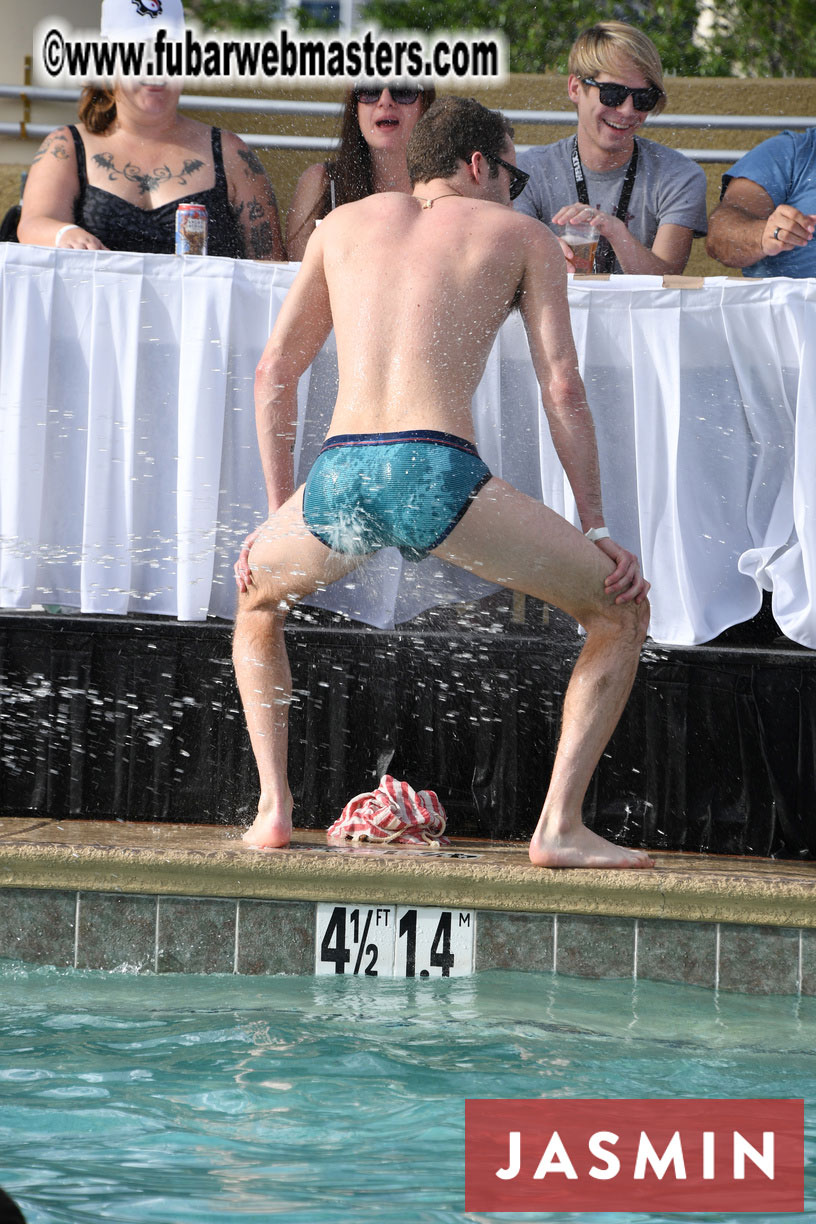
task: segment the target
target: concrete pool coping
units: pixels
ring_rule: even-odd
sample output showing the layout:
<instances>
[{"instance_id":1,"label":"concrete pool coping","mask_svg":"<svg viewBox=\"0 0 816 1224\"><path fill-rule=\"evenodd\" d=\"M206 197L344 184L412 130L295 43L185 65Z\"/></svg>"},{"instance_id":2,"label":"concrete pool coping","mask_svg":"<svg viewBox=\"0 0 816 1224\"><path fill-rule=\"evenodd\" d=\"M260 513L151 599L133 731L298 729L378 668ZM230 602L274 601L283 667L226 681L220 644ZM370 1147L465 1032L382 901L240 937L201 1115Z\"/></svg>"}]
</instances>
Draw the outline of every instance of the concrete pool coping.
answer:
<instances>
[{"instance_id":1,"label":"concrete pool coping","mask_svg":"<svg viewBox=\"0 0 816 1224\"><path fill-rule=\"evenodd\" d=\"M296 831L291 849L264 853L243 847L236 827L0 817L0 958L76 968L147 972L273 974L359 971L334 966L326 925L339 910L380 915L389 908L391 930L399 923L400 906L415 909L425 922L452 921L473 931L467 971L499 969L560 973L591 978L629 978L676 982L755 994L816 995L816 868L805 863L658 851L654 870L620 871L536 869L528 862L526 844L453 838L445 849L327 846L324 831ZM382 961L374 976L405 975Z\"/></svg>"},{"instance_id":2,"label":"concrete pool coping","mask_svg":"<svg viewBox=\"0 0 816 1224\"><path fill-rule=\"evenodd\" d=\"M323 831L296 830L290 849L263 853L243 847L235 827L153 824L135 822L1 818L0 823L0 887L74 889L99 892L256 899L396 903L534 913L554 913L816 928L816 864L675 852L655 852L655 870L539 869L528 863L526 844L455 838L442 850L405 847L328 846Z\"/></svg>"}]
</instances>

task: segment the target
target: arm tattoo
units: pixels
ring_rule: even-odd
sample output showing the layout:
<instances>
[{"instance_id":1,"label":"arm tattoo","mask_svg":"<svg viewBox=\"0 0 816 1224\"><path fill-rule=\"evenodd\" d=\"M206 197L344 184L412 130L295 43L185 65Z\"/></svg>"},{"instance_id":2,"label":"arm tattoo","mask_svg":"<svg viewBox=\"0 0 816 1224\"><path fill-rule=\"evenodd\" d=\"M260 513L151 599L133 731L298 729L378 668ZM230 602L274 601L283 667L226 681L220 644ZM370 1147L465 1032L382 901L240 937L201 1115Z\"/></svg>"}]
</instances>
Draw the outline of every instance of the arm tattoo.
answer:
<instances>
[{"instance_id":1,"label":"arm tattoo","mask_svg":"<svg viewBox=\"0 0 816 1224\"><path fill-rule=\"evenodd\" d=\"M238 148L238 155L245 161L246 168L245 173L247 177L258 175L265 175L265 171L262 163L257 155L250 149L244 149Z\"/></svg>"},{"instance_id":2,"label":"arm tattoo","mask_svg":"<svg viewBox=\"0 0 816 1224\"><path fill-rule=\"evenodd\" d=\"M253 257L259 259L272 255L274 251L274 244L272 228L268 220L250 227L250 247Z\"/></svg>"},{"instance_id":3,"label":"arm tattoo","mask_svg":"<svg viewBox=\"0 0 816 1224\"><path fill-rule=\"evenodd\" d=\"M32 160L32 165L36 164L48 153L59 160L67 159L69 155L66 147L67 143L67 138L63 133L59 132L50 135Z\"/></svg>"}]
</instances>

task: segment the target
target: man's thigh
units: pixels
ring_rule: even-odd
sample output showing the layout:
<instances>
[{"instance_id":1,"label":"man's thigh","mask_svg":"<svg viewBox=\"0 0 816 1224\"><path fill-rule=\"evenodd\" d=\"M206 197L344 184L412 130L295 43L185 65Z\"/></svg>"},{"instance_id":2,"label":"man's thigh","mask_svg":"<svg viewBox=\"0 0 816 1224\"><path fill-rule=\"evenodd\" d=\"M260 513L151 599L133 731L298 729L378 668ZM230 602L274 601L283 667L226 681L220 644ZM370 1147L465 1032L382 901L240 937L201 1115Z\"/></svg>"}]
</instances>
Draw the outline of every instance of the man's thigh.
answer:
<instances>
[{"instance_id":1,"label":"man's thigh","mask_svg":"<svg viewBox=\"0 0 816 1224\"><path fill-rule=\"evenodd\" d=\"M541 503L517 490L495 476L479 493L453 531L434 552L439 556L488 580L535 597L560 608L582 622L586 616L613 602L604 592L604 580L615 568L613 562L562 517Z\"/></svg>"},{"instance_id":2,"label":"man's thigh","mask_svg":"<svg viewBox=\"0 0 816 1224\"><path fill-rule=\"evenodd\" d=\"M252 583L246 599L246 605L292 603L341 578L361 564L365 557L343 555L331 550L313 535L305 525L302 510L303 487L301 486L285 504L263 524L249 554Z\"/></svg>"}]
</instances>

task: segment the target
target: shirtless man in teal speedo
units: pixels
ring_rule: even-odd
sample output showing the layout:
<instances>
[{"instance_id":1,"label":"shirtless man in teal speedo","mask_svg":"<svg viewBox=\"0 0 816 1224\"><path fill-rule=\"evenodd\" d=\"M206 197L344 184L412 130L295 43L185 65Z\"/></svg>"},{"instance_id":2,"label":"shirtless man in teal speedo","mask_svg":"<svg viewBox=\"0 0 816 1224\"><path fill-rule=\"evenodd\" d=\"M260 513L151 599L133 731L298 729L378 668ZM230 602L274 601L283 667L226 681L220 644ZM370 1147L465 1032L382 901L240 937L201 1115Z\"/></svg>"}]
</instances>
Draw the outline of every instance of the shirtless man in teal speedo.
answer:
<instances>
[{"instance_id":1,"label":"shirtless man in teal speedo","mask_svg":"<svg viewBox=\"0 0 816 1224\"><path fill-rule=\"evenodd\" d=\"M234 638L234 664L261 783L258 815L243 839L252 848L278 848L290 842L293 802L287 779L287 735L291 680L284 642L284 618L295 601L348 573L375 549L396 544L410 560L432 553L491 581L536 597L565 610L583 625L587 636L565 695L561 735L542 813L530 844L530 861L539 866L650 867L647 853L615 846L582 824L581 805L595 767L628 699L648 624L647 586L635 557L612 540L604 527L595 434L578 369L567 304L565 263L558 243L545 227L508 207L526 178L516 169L512 133L503 116L470 99L444 98L418 122L407 153L414 194L380 193L335 210L315 231L259 364L256 379L257 428L269 502L269 519L249 538L236 565L239 599ZM491 475L476 453L470 403L499 327L515 305L522 314L553 440L572 487L584 534L545 506ZM292 449L297 421L297 382L335 326L340 386L328 437L304 487L293 490Z\"/></svg>"}]
</instances>

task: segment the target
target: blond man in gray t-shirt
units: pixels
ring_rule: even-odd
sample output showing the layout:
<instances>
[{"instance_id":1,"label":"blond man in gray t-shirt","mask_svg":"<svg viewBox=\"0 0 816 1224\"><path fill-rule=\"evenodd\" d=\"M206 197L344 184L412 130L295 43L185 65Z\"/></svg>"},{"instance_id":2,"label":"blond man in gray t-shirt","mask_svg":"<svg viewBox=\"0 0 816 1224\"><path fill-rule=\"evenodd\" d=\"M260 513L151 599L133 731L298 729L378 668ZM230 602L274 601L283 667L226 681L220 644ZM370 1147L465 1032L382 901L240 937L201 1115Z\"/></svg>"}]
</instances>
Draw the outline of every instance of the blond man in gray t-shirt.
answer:
<instances>
[{"instance_id":1,"label":"blond man in gray t-shirt","mask_svg":"<svg viewBox=\"0 0 816 1224\"><path fill-rule=\"evenodd\" d=\"M570 221L590 222L601 234L594 271L650 274L683 273L694 237L706 234L706 180L702 169L678 151L634 135L650 113L659 114L666 104L660 58L650 38L623 22L601 22L582 33L572 47L569 59L568 95L577 109L578 125L576 134L549 146L529 150L519 158L519 166L530 174L530 182L516 205L517 210L546 223L558 236L560 227ZM569 264L574 260L570 248L561 242Z\"/></svg>"}]
</instances>

